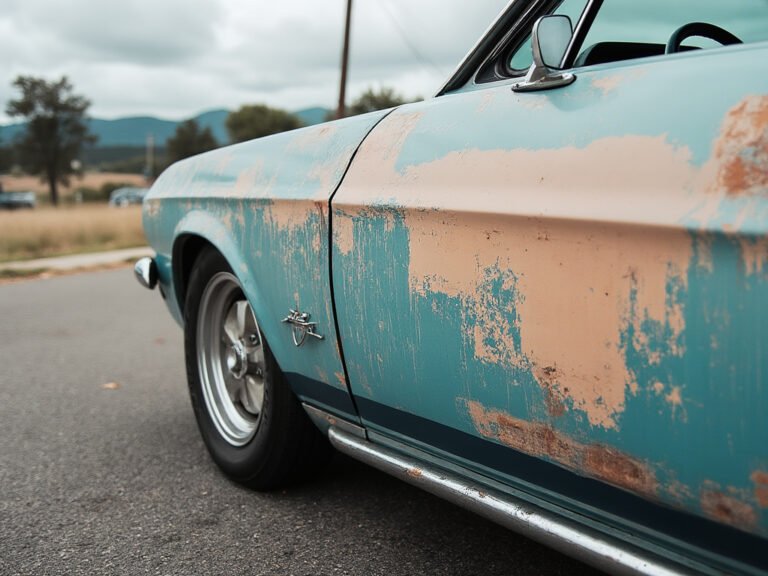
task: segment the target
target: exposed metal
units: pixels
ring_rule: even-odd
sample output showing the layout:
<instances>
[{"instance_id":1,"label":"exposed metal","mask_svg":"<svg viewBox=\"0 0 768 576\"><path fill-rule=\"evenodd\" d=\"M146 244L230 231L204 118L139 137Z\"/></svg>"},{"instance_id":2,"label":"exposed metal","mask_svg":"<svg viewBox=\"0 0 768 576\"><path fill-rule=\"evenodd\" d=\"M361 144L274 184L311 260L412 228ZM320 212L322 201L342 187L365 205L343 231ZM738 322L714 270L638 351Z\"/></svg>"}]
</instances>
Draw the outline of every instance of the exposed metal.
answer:
<instances>
[{"instance_id":1,"label":"exposed metal","mask_svg":"<svg viewBox=\"0 0 768 576\"><path fill-rule=\"evenodd\" d=\"M311 315L308 313L303 313L299 311L291 309L289 314L281 321L291 325L293 342L295 346L299 347L303 345L308 335L322 341L325 337L315 332L316 323L309 321Z\"/></svg>"},{"instance_id":2,"label":"exposed metal","mask_svg":"<svg viewBox=\"0 0 768 576\"><path fill-rule=\"evenodd\" d=\"M344 432L358 438L366 439L366 433L365 429L355 424L328 412L306 403L302 403L303 408L315 425L323 432L327 434L331 427Z\"/></svg>"},{"instance_id":3,"label":"exposed metal","mask_svg":"<svg viewBox=\"0 0 768 576\"><path fill-rule=\"evenodd\" d=\"M668 576L694 573L642 550L531 504L521 499L473 485L457 475L428 465L351 435L331 425L328 435L333 447L352 457L544 544L594 566L611 574Z\"/></svg>"},{"instance_id":4,"label":"exposed metal","mask_svg":"<svg viewBox=\"0 0 768 576\"><path fill-rule=\"evenodd\" d=\"M139 283L146 288L150 289L154 289L158 280L157 267L154 260L149 257L143 257L137 261L134 267L134 273Z\"/></svg>"},{"instance_id":5,"label":"exposed metal","mask_svg":"<svg viewBox=\"0 0 768 576\"><path fill-rule=\"evenodd\" d=\"M247 443L256 432L264 400L265 369L264 352L260 330L249 303L244 297L239 282L231 273L221 272L211 278L202 295L198 314L197 349L198 368L207 410L218 431L225 440L234 446L241 446Z\"/></svg>"}]
</instances>

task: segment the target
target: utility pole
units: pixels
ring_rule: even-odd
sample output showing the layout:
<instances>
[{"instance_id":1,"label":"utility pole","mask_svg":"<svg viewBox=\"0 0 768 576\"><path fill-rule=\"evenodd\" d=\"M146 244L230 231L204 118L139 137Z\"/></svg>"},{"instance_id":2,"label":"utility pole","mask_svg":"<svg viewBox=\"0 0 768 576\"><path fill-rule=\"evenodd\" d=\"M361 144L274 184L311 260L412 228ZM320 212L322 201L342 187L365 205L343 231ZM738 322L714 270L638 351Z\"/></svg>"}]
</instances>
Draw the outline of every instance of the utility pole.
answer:
<instances>
[{"instance_id":1,"label":"utility pole","mask_svg":"<svg viewBox=\"0 0 768 576\"><path fill-rule=\"evenodd\" d=\"M345 104L346 90L347 74L349 50L350 30L351 22L352 0L347 0L346 18L344 40L343 45L341 67L341 75L338 106L336 115L337 119L345 116Z\"/></svg>"},{"instance_id":2,"label":"utility pole","mask_svg":"<svg viewBox=\"0 0 768 576\"><path fill-rule=\"evenodd\" d=\"M147 134L146 145L146 155L144 175L147 182L151 182L154 176L154 139L153 134Z\"/></svg>"}]
</instances>

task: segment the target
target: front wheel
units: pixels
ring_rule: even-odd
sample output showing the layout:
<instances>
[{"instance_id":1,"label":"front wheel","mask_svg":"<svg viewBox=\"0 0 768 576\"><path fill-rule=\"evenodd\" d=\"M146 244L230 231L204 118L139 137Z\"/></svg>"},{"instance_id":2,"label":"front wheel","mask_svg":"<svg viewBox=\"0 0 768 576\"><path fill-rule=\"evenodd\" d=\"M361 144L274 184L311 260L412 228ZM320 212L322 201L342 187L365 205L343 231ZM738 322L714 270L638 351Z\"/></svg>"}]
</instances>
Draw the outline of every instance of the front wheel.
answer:
<instances>
[{"instance_id":1,"label":"front wheel","mask_svg":"<svg viewBox=\"0 0 768 576\"><path fill-rule=\"evenodd\" d=\"M190 396L200 432L210 454L219 467L234 480L257 489L272 489L290 482L326 458L331 447L309 420L284 379L264 337L251 307L238 280L225 260L218 252L210 248L204 250L197 259L190 278L185 305L185 356Z\"/></svg>"}]
</instances>

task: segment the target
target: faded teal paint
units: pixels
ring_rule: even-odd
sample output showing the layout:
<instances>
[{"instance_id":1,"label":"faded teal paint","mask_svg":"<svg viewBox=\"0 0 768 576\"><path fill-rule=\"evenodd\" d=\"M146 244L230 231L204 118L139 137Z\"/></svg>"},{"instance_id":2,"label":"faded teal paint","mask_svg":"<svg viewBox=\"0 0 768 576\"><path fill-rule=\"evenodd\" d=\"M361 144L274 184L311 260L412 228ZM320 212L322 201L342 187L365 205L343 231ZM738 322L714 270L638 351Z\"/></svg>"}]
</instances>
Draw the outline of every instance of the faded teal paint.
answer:
<instances>
[{"instance_id":1,"label":"faded teal paint","mask_svg":"<svg viewBox=\"0 0 768 576\"><path fill-rule=\"evenodd\" d=\"M422 109L429 115L439 115L444 129L429 147L416 145L416 138L405 143L397 167L402 173L409 167L434 161L456 150L507 150L521 128L525 132L519 136L519 149L536 150L569 147L582 148L601 138L634 135L656 136L666 134L668 141L677 146L685 146L691 151L693 165L701 165L711 155L711 144L719 134L721 121L726 112L755 86L755 70L763 70L767 43L760 49L753 45L714 51L689 52L672 58L649 58L582 69L572 87L528 94L512 93L509 81L499 82L468 92L458 92L409 107L412 111ZM516 119L526 110L534 117L543 118L540 123L522 123ZM473 130L465 129L470 102L483 112L472 114ZM417 126L413 134L432 134L433 125ZM615 80L616 84L602 89L598 87L600 81ZM671 95L667 101L658 101L661 93ZM672 97L678 90L685 98ZM676 122L670 123L670 115L674 115Z\"/></svg>"},{"instance_id":2,"label":"faded teal paint","mask_svg":"<svg viewBox=\"0 0 768 576\"><path fill-rule=\"evenodd\" d=\"M477 436L477 431L466 410L465 398L523 420L550 423L556 431L583 444L614 447L643 463L655 474L660 489L653 497L674 506L701 513L701 491L714 489L746 501L753 508L760 533L768 534L768 519L755 500L750 475L768 463L764 363L768 356L768 321L761 303L768 301L768 276L745 276L738 241L723 236L712 240L713 273L691 262L686 288L674 280L667 285L668 298L684 303L686 330L679 338L686 351L682 358L669 353L670 327L646 318L640 323L651 350L659 353L661 360L655 365L632 345L634 330L630 321L623 337L627 363L640 385L636 394L627 391L627 401L614 430L593 426L568 398L560 416L548 414L548 397L533 373L532 361L517 367L504 362L492 363L474 358L473 341L464 330L480 321L471 314L475 303L430 291L423 295L412 293L408 276L409 232L399 211L376 210L353 217L356 242L349 255L334 249L337 288L341 286L337 307L353 393ZM511 326L516 355L521 353L517 311L511 304L520 300L508 280L515 272L494 268L483 271L481 292L489 309L500 315L499 324ZM681 389L682 403L678 408L665 399L674 386ZM653 390L654 382L666 384L661 394ZM725 340L713 351L712 338ZM334 218L346 217L342 211L334 211Z\"/></svg>"},{"instance_id":3,"label":"faded teal paint","mask_svg":"<svg viewBox=\"0 0 768 576\"><path fill-rule=\"evenodd\" d=\"M162 174L146 198L144 213L145 232L160 261L166 264L160 278L170 297L169 307L178 309L168 266L176 239L183 234L197 235L207 240L223 254L240 280L271 348L283 371L298 374L338 389L346 390L334 325L330 295L328 228L328 202L360 141L385 113L375 113L320 126L307 128L221 149L177 163ZM291 307L311 314L325 340L310 339L299 349L292 344L290 328L281 322Z\"/></svg>"},{"instance_id":4,"label":"faded teal paint","mask_svg":"<svg viewBox=\"0 0 768 576\"><path fill-rule=\"evenodd\" d=\"M678 335L670 319L653 319L640 309L636 287L628 293L629 306L620 337L623 359L638 388L626 385L624 404L613 427L591 425L588 415L566 396L560 414L547 408L551 399L535 374L534 362L521 353L518 281L523 271L493 265L478 271L477 294L493 322L507 330L499 342L486 334L485 345L499 349L499 362L476 357L474 338L466 329L476 324L477 301L431 289L429 277L418 291L409 275L413 239L407 224L407 214L440 206L423 204L418 171L454 152L583 149L599 139L630 136L662 137L673 149L689 150L688 163L692 176L716 159L714 147L728 113L748 94L768 96L768 80L753 74L768 58L766 45L738 48L738 60L726 51L582 71L572 87L533 95L514 95L507 84L403 107L381 123L372 136L405 114L420 114L401 145L395 167L405 183L396 196L376 180L382 176L369 170L355 180L356 163L334 199L333 222L351 224L353 245L333 245L337 311L353 394L477 436L483 436L468 414L467 400L526 422L547 424L556 433L582 447L609 447L633 459L655 478L655 489L643 495L703 516L718 513L743 529L768 537L768 511L759 504L751 474L768 468L768 429L766 389L768 366L768 269L748 269L742 242L764 240L768 234L768 190L746 196L708 197L706 191L691 188L690 193L701 195L701 202L676 221L659 205L657 214L634 214L631 195L623 205L611 204L598 220L663 232L672 229L686 233L693 249L684 276L668 272L665 289L667 310L678 307L684 328ZM552 206L539 215L554 231L567 220L588 232L595 223ZM717 511L706 505L706 492L720 493L734 508ZM514 217L514 181L499 199ZM447 176L442 191L446 199L473 191L455 189ZM712 70L729 70L729 80L712 87ZM548 460L574 469L574 463L554 453ZM670 93L666 108L659 108L658 94ZM628 181L626 190L602 191L611 194L635 192ZM368 189L354 189L347 183L364 181ZM670 91L672 86L685 86L684 94ZM371 205L370 190L381 190ZM367 199L359 210L358 192ZM576 472L591 473L577 465Z\"/></svg>"},{"instance_id":5,"label":"faded teal paint","mask_svg":"<svg viewBox=\"0 0 768 576\"><path fill-rule=\"evenodd\" d=\"M745 270L738 241L723 235L711 238L712 270L697 264L700 254L695 253L687 278L687 288L669 287L678 291L685 306L684 356L666 355L656 367L631 346L632 326L625 333L627 361L640 382L649 383L660 381L666 384L663 394L657 394L648 384L636 395L628 397L626 407L621 419L621 442L631 454L642 454L647 461L655 463L660 473L690 488L691 494L683 497L683 505L695 509L699 507L700 490L707 490L707 481L726 493L732 492L753 505L755 512L762 517L761 524L763 534L768 533L768 518L755 501L750 475L768 462L768 424L765 417L768 401L765 384L768 365L768 320L764 306L768 299L768 275L748 275ZM671 405L664 397L673 387L680 387L682 398L682 406ZM657 346L668 340L663 333L655 338ZM660 327L654 326L647 334Z\"/></svg>"}]
</instances>

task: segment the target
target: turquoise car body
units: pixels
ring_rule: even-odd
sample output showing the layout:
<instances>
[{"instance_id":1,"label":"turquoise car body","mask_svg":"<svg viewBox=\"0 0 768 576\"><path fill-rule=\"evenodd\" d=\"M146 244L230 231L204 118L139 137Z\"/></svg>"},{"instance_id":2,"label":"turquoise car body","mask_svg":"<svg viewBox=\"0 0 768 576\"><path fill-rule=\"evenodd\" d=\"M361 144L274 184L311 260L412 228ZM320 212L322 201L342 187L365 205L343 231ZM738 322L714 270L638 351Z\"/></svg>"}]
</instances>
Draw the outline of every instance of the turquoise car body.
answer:
<instances>
[{"instance_id":1,"label":"turquoise car body","mask_svg":"<svg viewBox=\"0 0 768 576\"><path fill-rule=\"evenodd\" d=\"M238 277L281 369L301 401L364 428L373 442L429 458L450 470L467 470L590 525L690 561L692 568L757 573L764 569L758 549L768 544L768 74L768 42L583 67L570 87L531 93L512 92L513 78L482 85L470 83L432 99L231 146L177 163L160 176L144 202L145 234L156 251L160 285L173 316L182 324L185 284L196 250L209 243L224 255ZM290 309L309 312L323 338L296 347L283 320ZM728 72L713 88L712 70Z\"/></svg>"}]
</instances>

